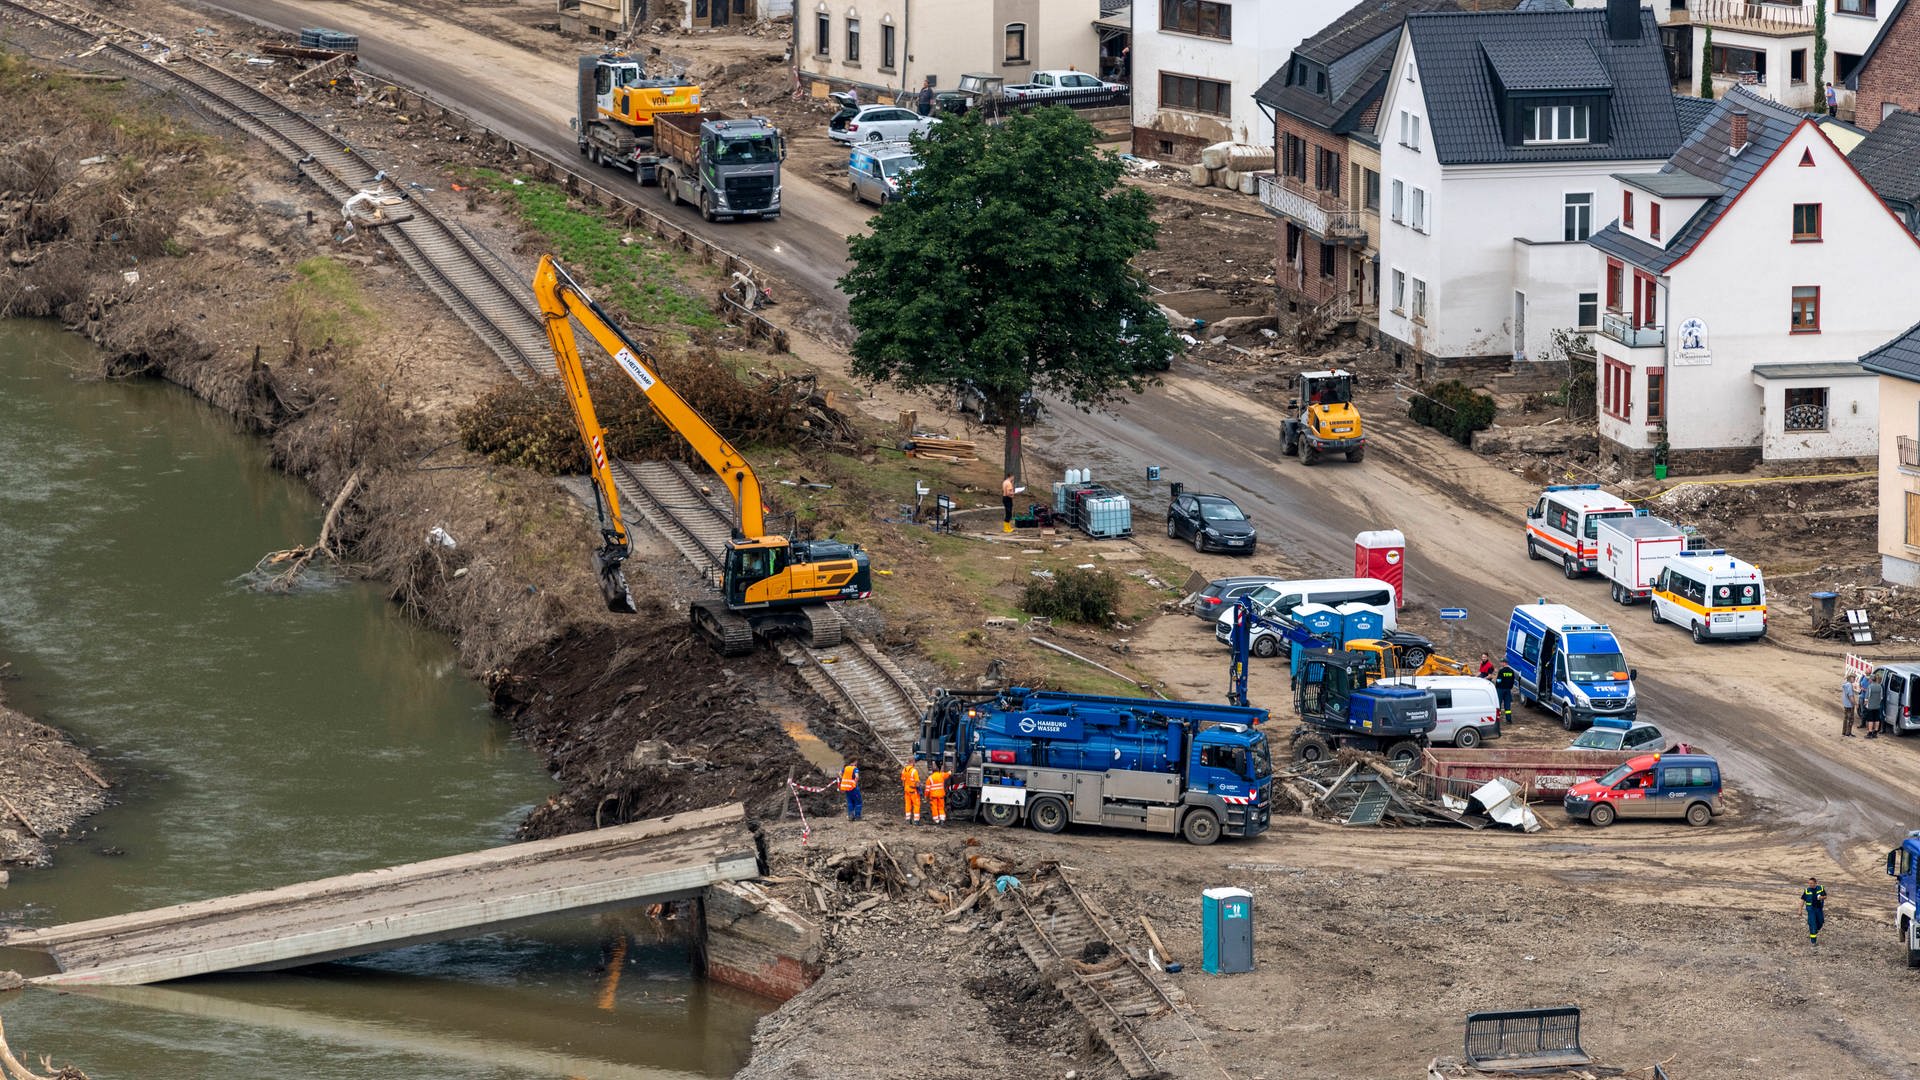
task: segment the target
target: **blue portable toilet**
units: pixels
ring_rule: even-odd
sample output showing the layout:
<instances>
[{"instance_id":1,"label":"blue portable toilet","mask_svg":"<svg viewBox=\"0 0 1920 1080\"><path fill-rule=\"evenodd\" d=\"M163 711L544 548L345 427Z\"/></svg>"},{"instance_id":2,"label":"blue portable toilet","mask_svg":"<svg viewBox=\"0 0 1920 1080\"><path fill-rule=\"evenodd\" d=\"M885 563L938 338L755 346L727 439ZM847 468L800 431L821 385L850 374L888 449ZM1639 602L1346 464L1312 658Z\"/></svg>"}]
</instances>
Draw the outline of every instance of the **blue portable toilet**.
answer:
<instances>
[{"instance_id":1,"label":"blue portable toilet","mask_svg":"<svg viewBox=\"0 0 1920 1080\"><path fill-rule=\"evenodd\" d=\"M1335 646L1344 640L1342 636L1343 620L1336 610L1326 605L1310 603L1298 606L1289 617L1294 622L1330 646ZM1297 679L1301 668L1303 654L1308 648L1298 642L1293 642L1290 652L1290 674Z\"/></svg>"},{"instance_id":2,"label":"blue portable toilet","mask_svg":"<svg viewBox=\"0 0 1920 1080\"><path fill-rule=\"evenodd\" d=\"M1357 602L1341 605L1337 610L1341 618L1342 628L1341 641L1378 639L1384 637L1384 618L1377 610Z\"/></svg>"},{"instance_id":3,"label":"blue portable toilet","mask_svg":"<svg viewBox=\"0 0 1920 1080\"><path fill-rule=\"evenodd\" d=\"M1213 888L1203 891L1203 971L1214 974L1246 973L1253 971L1252 928L1252 894L1247 890L1236 888Z\"/></svg>"}]
</instances>

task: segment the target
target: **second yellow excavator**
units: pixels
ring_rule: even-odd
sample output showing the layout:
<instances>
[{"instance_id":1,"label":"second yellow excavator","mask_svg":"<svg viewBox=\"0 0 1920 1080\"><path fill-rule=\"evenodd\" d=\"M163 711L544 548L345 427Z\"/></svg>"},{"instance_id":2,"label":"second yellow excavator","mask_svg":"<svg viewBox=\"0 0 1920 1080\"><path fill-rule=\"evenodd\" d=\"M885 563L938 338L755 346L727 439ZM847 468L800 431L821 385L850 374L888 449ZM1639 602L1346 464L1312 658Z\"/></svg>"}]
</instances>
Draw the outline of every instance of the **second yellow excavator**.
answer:
<instances>
[{"instance_id":1,"label":"second yellow excavator","mask_svg":"<svg viewBox=\"0 0 1920 1080\"><path fill-rule=\"evenodd\" d=\"M814 647L840 643L845 623L828 602L871 597L870 563L859 545L830 540L800 541L766 533L760 481L744 457L662 379L656 359L615 325L550 254L540 260L533 285L571 409L588 456L603 540L595 560L609 610L631 613L637 610L622 569L632 553L602 428L595 412L573 329L576 320L640 389L660 419L688 442L729 491L738 509L738 520L724 550L721 598L694 601L689 612L694 629L724 656L751 652L756 639L786 632L801 635Z\"/></svg>"}]
</instances>

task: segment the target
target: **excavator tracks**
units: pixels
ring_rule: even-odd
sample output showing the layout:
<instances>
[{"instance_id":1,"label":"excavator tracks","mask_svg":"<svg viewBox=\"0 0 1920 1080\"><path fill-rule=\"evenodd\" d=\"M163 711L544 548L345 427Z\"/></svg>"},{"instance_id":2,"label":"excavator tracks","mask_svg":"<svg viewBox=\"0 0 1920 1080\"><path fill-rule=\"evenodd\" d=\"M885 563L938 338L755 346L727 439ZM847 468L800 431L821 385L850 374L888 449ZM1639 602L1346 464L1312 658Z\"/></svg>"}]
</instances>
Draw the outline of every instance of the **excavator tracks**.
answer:
<instances>
[{"instance_id":1,"label":"excavator tracks","mask_svg":"<svg viewBox=\"0 0 1920 1080\"><path fill-rule=\"evenodd\" d=\"M1015 939L1037 969L1048 976L1114 1056L1120 1072L1132 1080L1147 1080L1165 1075L1152 1058L1138 1030L1139 1022L1177 1008L1175 993L1160 982L1157 974L1133 958L1108 929L1108 916L1075 887L1064 871L1056 869L1048 888L1036 899L1029 899L1021 889L1011 892L1026 920L1015 932Z\"/></svg>"},{"instance_id":2,"label":"excavator tracks","mask_svg":"<svg viewBox=\"0 0 1920 1080\"><path fill-rule=\"evenodd\" d=\"M176 95L203 114L230 123L268 146L340 204L383 181L406 196L410 217L377 227L378 232L407 267L493 351L515 378L528 382L555 376L549 339L528 283L499 256L436 212L428 195L383 177L382 171L324 127L246 81L192 54L67 0L0 0L0 17L73 42L83 54L119 68L141 82ZM809 635L820 647L808 651L806 665L824 685L823 695L861 718L893 756L909 754L925 695L899 669L865 642L848 639L843 617L825 608L808 610ZM710 582L718 582L732 517L677 462L613 462L621 494ZM697 627L727 655L738 655L753 648L752 627L715 600L709 604L728 617Z\"/></svg>"}]
</instances>

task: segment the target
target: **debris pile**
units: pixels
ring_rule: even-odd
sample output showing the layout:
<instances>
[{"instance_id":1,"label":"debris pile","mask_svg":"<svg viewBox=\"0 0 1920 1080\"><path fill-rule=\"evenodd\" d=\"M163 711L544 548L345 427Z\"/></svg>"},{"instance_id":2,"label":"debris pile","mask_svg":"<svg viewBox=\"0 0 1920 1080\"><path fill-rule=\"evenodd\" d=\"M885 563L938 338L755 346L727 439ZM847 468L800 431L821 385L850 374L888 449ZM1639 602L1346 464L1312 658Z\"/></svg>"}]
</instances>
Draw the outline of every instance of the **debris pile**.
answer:
<instances>
[{"instance_id":1,"label":"debris pile","mask_svg":"<svg viewBox=\"0 0 1920 1080\"><path fill-rule=\"evenodd\" d=\"M1378 756L1343 748L1333 758L1310 762L1297 762L1275 774L1275 808L1293 810L1346 825L1383 825L1402 826L1453 825L1479 830L1495 823L1537 832L1540 822L1526 806L1518 786L1509 781L1495 780L1465 799L1448 796L1433 797L1417 784L1417 762L1402 768Z\"/></svg>"}]
</instances>

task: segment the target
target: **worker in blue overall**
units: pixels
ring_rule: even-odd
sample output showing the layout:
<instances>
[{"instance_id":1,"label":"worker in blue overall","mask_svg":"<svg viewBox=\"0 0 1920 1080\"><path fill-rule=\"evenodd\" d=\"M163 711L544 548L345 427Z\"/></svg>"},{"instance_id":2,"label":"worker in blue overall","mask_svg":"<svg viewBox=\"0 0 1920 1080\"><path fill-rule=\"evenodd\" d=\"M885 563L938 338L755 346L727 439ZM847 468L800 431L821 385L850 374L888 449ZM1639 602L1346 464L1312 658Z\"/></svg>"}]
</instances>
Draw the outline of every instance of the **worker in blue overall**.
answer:
<instances>
[{"instance_id":1,"label":"worker in blue overall","mask_svg":"<svg viewBox=\"0 0 1920 1080\"><path fill-rule=\"evenodd\" d=\"M1816 877L1807 878L1807 885L1800 897L1805 911L1810 943L1817 948L1819 934L1824 924L1824 906L1826 895L1824 887L1819 884Z\"/></svg>"},{"instance_id":2,"label":"worker in blue overall","mask_svg":"<svg viewBox=\"0 0 1920 1080\"><path fill-rule=\"evenodd\" d=\"M861 821L862 807L862 798L857 760L849 762L843 769L838 782L839 790L845 794L848 820L853 821Z\"/></svg>"}]
</instances>

